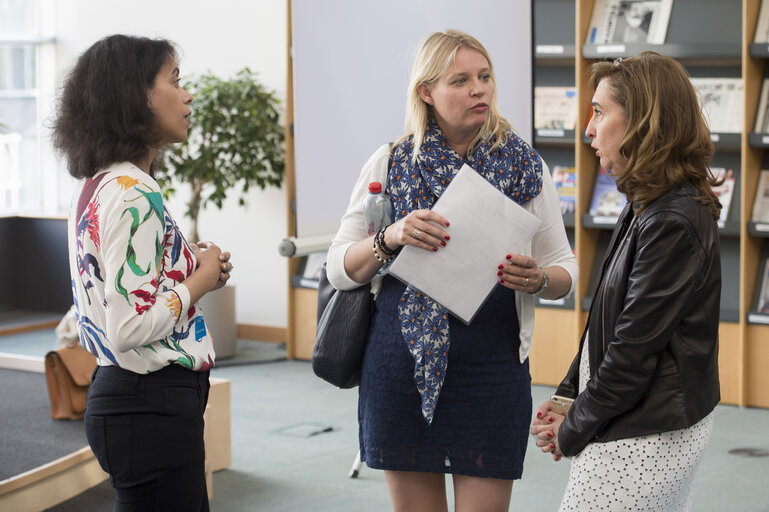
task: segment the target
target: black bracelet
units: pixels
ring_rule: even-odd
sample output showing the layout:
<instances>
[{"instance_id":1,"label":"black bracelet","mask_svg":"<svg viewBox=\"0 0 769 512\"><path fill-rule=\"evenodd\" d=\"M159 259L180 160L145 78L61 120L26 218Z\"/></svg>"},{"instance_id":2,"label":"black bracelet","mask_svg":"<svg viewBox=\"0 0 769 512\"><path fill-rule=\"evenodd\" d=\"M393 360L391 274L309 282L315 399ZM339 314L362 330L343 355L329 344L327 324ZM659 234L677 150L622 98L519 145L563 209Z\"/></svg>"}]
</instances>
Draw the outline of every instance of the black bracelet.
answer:
<instances>
[{"instance_id":1,"label":"black bracelet","mask_svg":"<svg viewBox=\"0 0 769 512\"><path fill-rule=\"evenodd\" d=\"M395 250L390 249L386 244L384 238L384 233L388 226L386 226L379 230L375 238L380 250L387 256L394 256L398 251L397 249Z\"/></svg>"}]
</instances>

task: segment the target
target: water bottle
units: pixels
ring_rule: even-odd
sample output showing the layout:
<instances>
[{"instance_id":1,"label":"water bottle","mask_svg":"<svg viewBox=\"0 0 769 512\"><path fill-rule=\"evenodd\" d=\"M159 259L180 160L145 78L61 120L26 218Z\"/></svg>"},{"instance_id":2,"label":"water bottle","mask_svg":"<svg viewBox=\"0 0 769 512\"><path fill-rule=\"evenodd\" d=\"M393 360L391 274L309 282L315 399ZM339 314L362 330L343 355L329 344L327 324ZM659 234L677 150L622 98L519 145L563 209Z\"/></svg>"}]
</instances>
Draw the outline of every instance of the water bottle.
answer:
<instances>
[{"instance_id":1,"label":"water bottle","mask_svg":"<svg viewBox=\"0 0 769 512\"><path fill-rule=\"evenodd\" d=\"M363 214L367 232L369 236L376 234L382 228L390 224L392 216L392 208L390 200L382 191L382 186L380 182L371 182L368 187L369 193L364 200L363 207Z\"/></svg>"}]
</instances>

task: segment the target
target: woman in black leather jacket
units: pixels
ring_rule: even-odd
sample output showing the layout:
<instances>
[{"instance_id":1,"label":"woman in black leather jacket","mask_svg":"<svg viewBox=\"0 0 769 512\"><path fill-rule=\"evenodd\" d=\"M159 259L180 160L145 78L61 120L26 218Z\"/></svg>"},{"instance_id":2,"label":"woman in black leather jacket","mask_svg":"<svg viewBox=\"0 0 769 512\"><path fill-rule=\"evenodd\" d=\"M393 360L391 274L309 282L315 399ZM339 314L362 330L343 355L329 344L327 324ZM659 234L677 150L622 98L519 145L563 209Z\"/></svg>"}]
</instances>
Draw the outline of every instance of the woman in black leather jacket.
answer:
<instances>
[{"instance_id":1,"label":"woman in black leather jacket","mask_svg":"<svg viewBox=\"0 0 769 512\"><path fill-rule=\"evenodd\" d=\"M539 447L559 461L562 455L573 457L569 481L560 510L624 510L683 511L691 508L694 479L713 426L713 411L720 398L717 360L721 277L717 221L721 206L711 187L719 183L707 168L714 149L695 91L684 68L674 60L650 51L634 58L596 63L590 68L594 111L586 132L602 166L615 176L617 187L629 201L619 218L604 261L579 351L555 394L574 400L564 417L551 410L551 401L539 407L532 429Z\"/></svg>"}]
</instances>

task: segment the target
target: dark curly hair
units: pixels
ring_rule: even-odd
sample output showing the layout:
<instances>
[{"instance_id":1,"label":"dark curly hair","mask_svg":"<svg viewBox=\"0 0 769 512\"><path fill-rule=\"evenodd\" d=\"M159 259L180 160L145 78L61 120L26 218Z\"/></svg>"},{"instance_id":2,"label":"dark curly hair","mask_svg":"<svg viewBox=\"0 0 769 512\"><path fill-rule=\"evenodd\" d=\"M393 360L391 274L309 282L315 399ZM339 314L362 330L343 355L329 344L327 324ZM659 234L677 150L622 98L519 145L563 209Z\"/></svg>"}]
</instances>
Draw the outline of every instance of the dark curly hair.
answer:
<instances>
[{"instance_id":1,"label":"dark curly hair","mask_svg":"<svg viewBox=\"0 0 769 512\"><path fill-rule=\"evenodd\" d=\"M147 155L148 149L158 144L160 139L148 101L148 92L160 70L170 57L177 58L176 46L168 40L122 35L111 35L96 42L80 56L67 78L62 90L53 127L53 145L66 159L69 173L76 178L86 178L116 162L134 161Z\"/></svg>"}]
</instances>

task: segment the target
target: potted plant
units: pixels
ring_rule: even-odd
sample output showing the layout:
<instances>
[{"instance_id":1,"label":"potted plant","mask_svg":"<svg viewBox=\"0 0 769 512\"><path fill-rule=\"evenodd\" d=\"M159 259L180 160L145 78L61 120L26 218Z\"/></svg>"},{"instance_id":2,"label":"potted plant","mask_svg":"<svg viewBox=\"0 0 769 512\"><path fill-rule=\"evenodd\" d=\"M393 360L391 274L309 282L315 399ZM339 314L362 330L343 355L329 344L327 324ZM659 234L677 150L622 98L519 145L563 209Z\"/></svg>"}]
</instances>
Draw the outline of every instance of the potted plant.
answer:
<instances>
[{"instance_id":1,"label":"potted plant","mask_svg":"<svg viewBox=\"0 0 769 512\"><path fill-rule=\"evenodd\" d=\"M280 100L256 79L256 74L248 68L243 68L232 79L226 80L209 73L189 80L183 87L195 97L192 105L193 121L186 141L169 149L155 171L155 177L160 182L167 196L175 194L174 184L189 184L190 192L185 214L191 221L191 229L187 232L189 241L199 242L198 217L202 208L211 203L220 209L228 194L238 193L240 205L246 205L245 196L252 187L281 186L285 168L284 130L281 123ZM217 353L224 357L234 355L236 331L234 315L234 288L228 286L204 298L203 308L207 313L206 318L217 345Z\"/></svg>"},{"instance_id":2,"label":"potted plant","mask_svg":"<svg viewBox=\"0 0 769 512\"><path fill-rule=\"evenodd\" d=\"M280 120L279 99L256 80L256 73L245 67L228 81L211 74L205 74L190 80L183 87L194 96L192 123L187 140L168 151L156 174L167 195L174 194L173 181L189 184L190 194L185 214L191 219L191 229L187 232L191 241L199 240L197 226L200 209L212 203L219 209L228 194L239 187L241 205L245 205L245 195L253 185L263 189L269 186L279 187L282 183L285 167L284 131Z\"/></svg>"}]
</instances>

